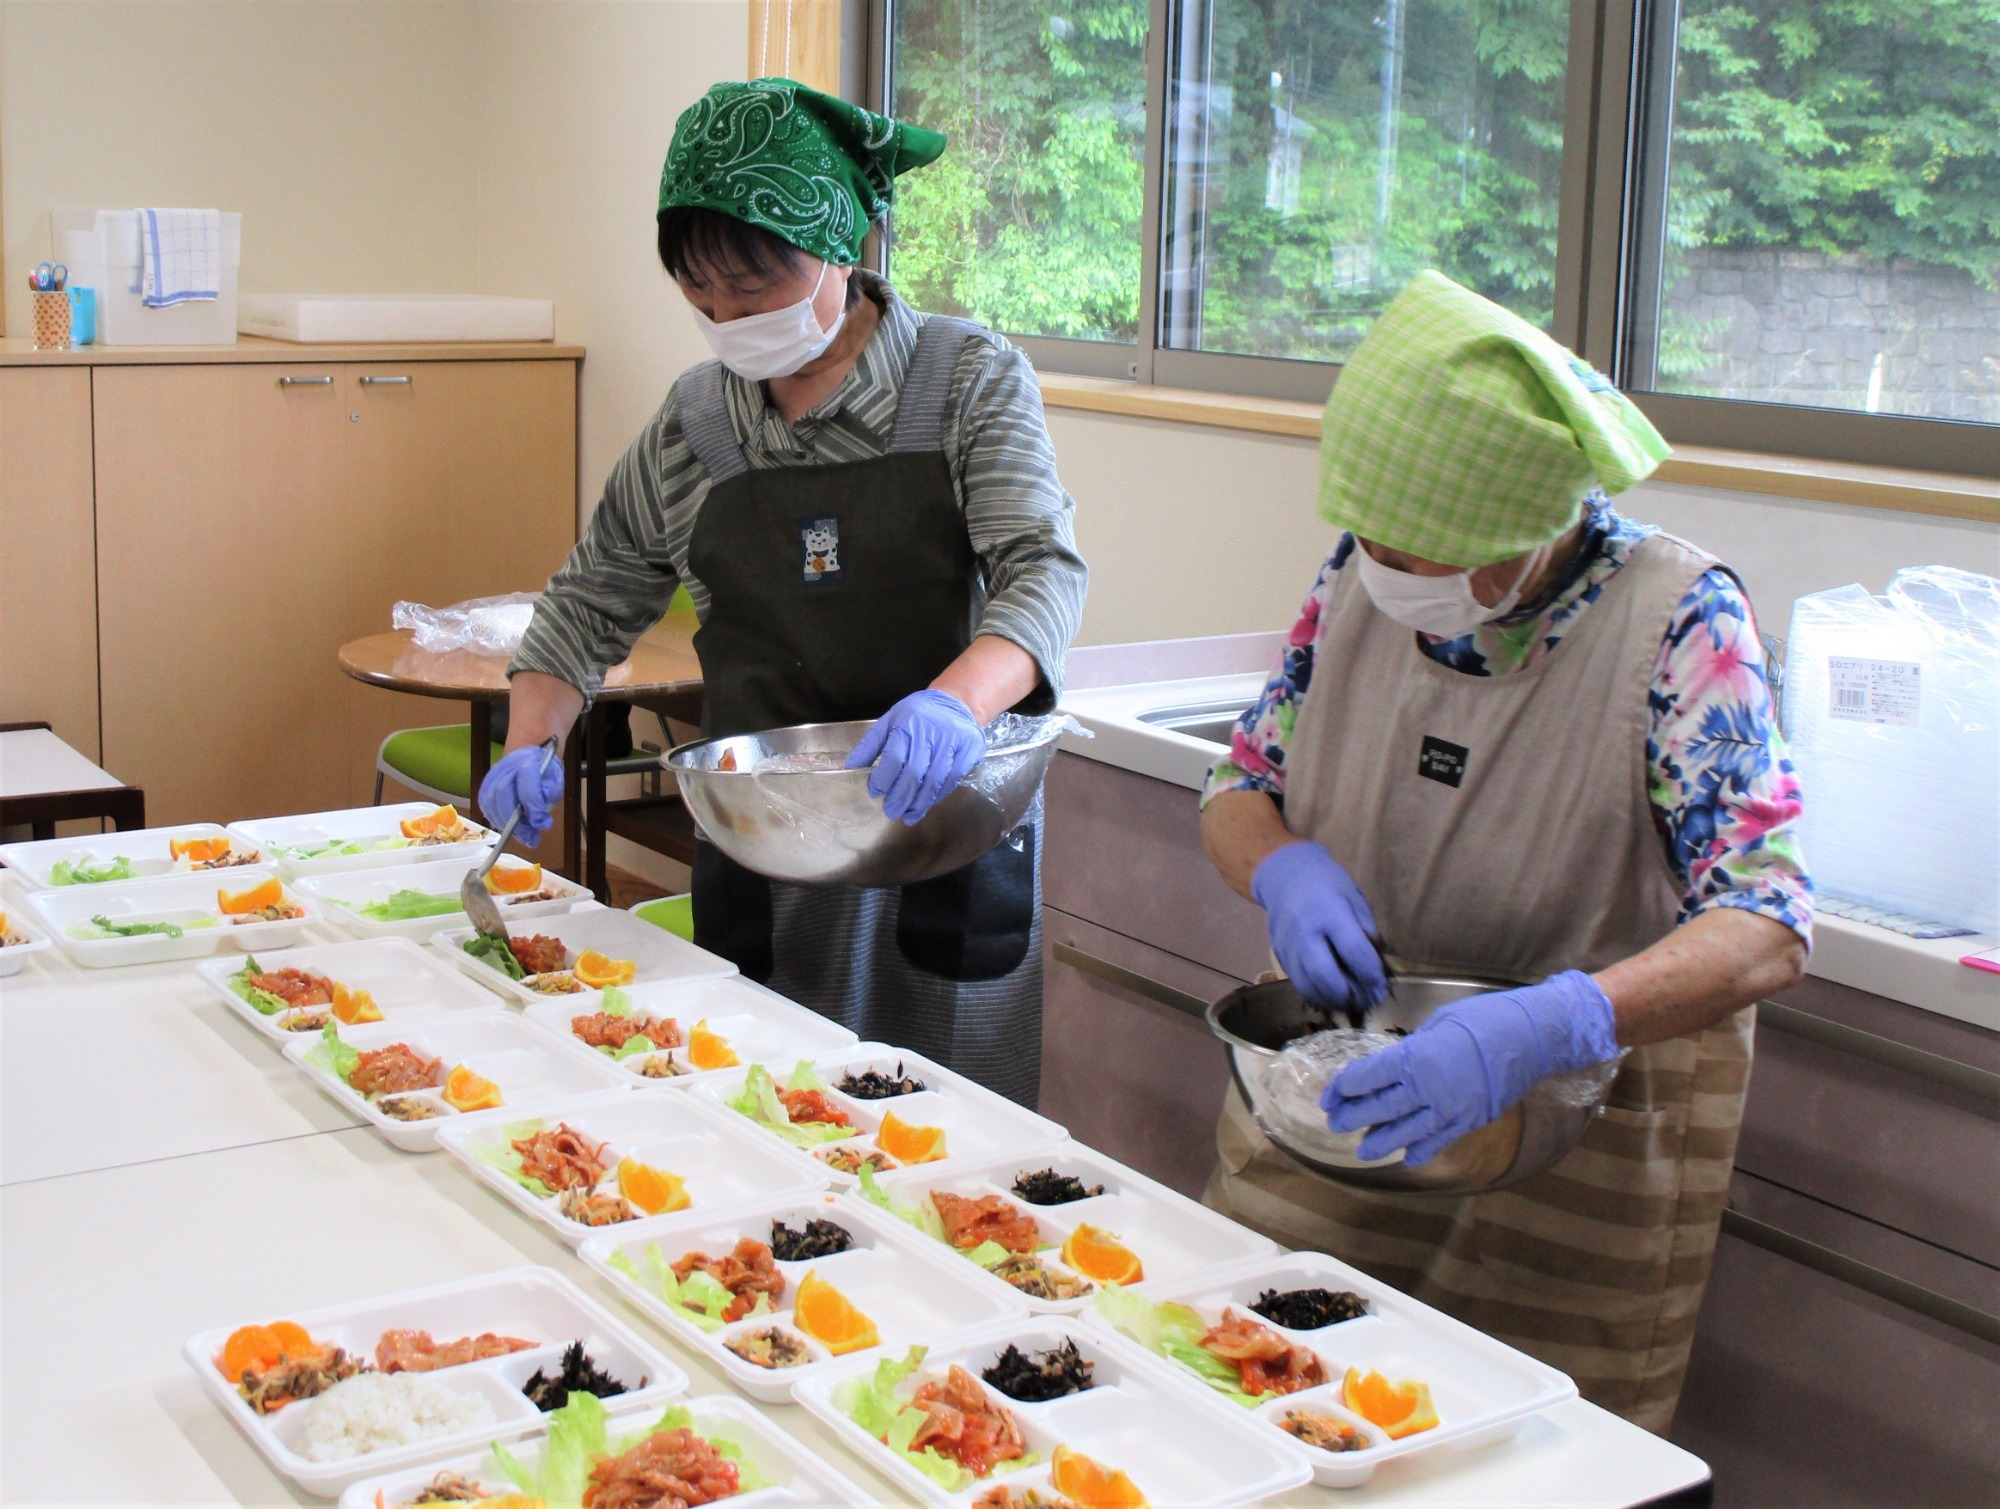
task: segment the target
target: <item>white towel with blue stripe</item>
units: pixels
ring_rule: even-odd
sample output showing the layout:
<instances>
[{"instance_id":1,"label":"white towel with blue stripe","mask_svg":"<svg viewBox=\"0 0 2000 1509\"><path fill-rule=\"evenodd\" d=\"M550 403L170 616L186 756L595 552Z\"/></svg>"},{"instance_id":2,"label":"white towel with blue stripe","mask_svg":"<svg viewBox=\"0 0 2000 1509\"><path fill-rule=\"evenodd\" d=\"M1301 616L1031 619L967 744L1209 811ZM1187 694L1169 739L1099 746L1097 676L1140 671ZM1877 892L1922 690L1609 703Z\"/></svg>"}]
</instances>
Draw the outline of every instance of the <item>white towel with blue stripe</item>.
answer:
<instances>
[{"instance_id":1,"label":"white towel with blue stripe","mask_svg":"<svg viewBox=\"0 0 2000 1509\"><path fill-rule=\"evenodd\" d=\"M217 298L221 282L222 223L219 209L143 209L141 213L142 299L144 306L158 308Z\"/></svg>"}]
</instances>

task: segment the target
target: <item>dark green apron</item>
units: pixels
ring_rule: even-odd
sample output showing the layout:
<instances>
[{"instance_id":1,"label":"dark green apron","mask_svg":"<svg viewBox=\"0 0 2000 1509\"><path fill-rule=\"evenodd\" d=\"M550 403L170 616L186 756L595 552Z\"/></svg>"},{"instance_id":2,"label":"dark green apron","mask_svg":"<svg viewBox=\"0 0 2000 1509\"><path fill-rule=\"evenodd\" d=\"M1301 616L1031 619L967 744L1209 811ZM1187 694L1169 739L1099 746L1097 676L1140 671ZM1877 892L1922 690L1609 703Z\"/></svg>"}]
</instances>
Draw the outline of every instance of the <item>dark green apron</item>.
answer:
<instances>
[{"instance_id":1,"label":"dark green apron","mask_svg":"<svg viewBox=\"0 0 2000 1509\"><path fill-rule=\"evenodd\" d=\"M905 695L928 686L972 641L986 593L942 443L952 375L964 343L983 334L968 322L932 317L923 326L905 378L889 453L863 461L752 470L729 418L720 364L698 366L678 384L677 406L684 435L711 482L689 539L688 571L708 589L709 607L694 641L704 674L704 734L722 736L796 724L878 718ZM745 974L847 1025L862 1037L910 1048L1030 1105L1038 1089L1041 992L1037 805L1033 819L1007 841L961 871L896 890L797 886L767 881L698 841L692 882L696 942L734 961Z\"/></svg>"}]
</instances>

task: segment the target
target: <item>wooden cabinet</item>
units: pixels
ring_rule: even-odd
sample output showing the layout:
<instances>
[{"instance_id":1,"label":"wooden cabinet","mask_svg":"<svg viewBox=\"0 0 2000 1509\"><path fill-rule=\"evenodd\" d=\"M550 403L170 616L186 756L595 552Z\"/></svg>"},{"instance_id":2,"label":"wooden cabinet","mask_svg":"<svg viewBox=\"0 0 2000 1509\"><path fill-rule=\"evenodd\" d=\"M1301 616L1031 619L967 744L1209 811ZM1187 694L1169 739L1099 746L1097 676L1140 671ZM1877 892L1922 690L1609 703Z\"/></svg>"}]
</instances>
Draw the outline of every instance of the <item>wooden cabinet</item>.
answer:
<instances>
[{"instance_id":1,"label":"wooden cabinet","mask_svg":"<svg viewBox=\"0 0 2000 1509\"><path fill-rule=\"evenodd\" d=\"M574 360L412 360L381 363L334 360L108 365L30 377L74 376L95 387L83 424L95 428L95 597L102 637L89 656L102 670L103 764L147 792L149 821L231 820L367 803L378 742L395 728L463 721L464 705L364 688L340 673L336 652L345 641L389 628L392 604L403 598L434 604L540 587L575 541L576 371Z\"/></svg>"},{"instance_id":2,"label":"wooden cabinet","mask_svg":"<svg viewBox=\"0 0 2000 1509\"><path fill-rule=\"evenodd\" d=\"M65 742L94 761L99 757L98 635L93 514L90 372L81 368L0 368L0 721L46 721Z\"/></svg>"}]
</instances>

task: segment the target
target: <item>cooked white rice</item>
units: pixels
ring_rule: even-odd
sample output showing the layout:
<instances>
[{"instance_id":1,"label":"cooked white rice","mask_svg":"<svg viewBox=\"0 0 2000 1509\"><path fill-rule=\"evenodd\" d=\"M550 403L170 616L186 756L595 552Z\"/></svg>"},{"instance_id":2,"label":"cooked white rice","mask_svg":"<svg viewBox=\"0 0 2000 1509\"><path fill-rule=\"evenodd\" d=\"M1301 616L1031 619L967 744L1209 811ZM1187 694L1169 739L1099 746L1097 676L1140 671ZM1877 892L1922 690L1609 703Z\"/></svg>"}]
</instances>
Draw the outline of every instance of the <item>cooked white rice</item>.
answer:
<instances>
[{"instance_id":1,"label":"cooked white rice","mask_svg":"<svg viewBox=\"0 0 2000 1509\"><path fill-rule=\"evenodd\" d=\"M371 1372L348 1378L306 1404L306 1420L295 1450L308 1461L323 1463L342 1461L377 1451L403 1446L494 1423L496 1418L491 1402L481 1395L455 1390L425 1374Z\"/></svg>"}]
</instances>

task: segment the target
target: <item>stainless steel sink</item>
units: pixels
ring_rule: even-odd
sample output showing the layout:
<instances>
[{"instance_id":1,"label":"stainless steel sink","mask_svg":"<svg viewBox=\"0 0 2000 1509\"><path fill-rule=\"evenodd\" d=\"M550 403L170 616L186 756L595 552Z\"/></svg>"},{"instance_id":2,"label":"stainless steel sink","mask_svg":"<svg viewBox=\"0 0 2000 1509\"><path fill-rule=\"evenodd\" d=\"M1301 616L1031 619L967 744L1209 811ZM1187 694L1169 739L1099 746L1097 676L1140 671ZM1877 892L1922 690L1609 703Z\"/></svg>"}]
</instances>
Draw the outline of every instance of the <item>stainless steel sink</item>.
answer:
<instances>
[{"instance_id":1,"label":"stainless steel sink","mask_svg":"<svg viewBox=\"0 0 2000 1509\"><path fill-rule=\"evenodd\" d=\"M1214 702L1163 707L1142 712L1137 715L1141 722L1212 743L1227 748L1234 727L1245 708L1234 700L1226 702Z\"/></svg>"}]
</instances>

